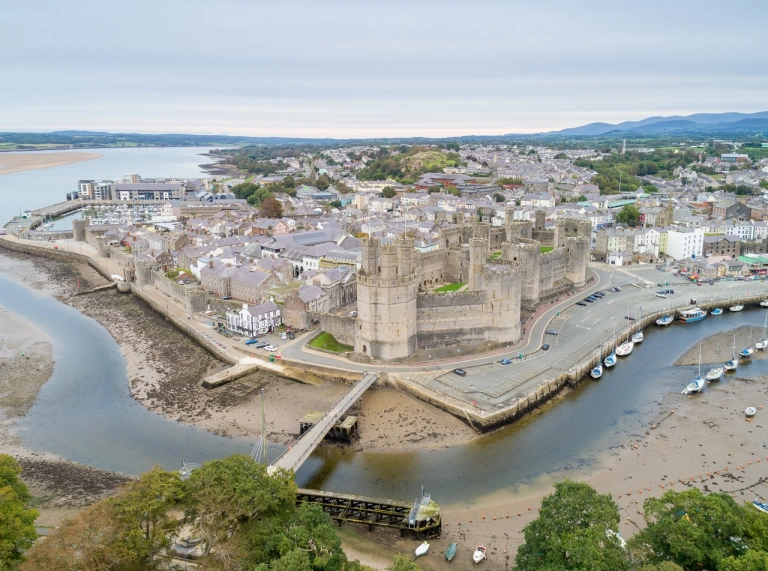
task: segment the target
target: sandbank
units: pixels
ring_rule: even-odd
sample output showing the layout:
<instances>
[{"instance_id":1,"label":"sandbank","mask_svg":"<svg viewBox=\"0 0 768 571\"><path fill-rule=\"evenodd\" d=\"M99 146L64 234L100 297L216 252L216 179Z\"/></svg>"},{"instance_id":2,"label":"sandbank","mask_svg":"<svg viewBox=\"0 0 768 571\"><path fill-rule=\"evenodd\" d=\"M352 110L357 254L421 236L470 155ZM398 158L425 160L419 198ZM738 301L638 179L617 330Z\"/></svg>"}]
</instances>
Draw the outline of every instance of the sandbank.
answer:
<instances>
[{"instance_id":1,"label":"sandbank","mask_svg":"<svg viewBox=\"0 0 768 571\"><path fill-rule=\"evenodd\" d=\"M103 154L75 151L63 151L61 152L4 152L0 153L0 175L32 170L48 168L101 158Z\"/></svg>"}]
</instances>

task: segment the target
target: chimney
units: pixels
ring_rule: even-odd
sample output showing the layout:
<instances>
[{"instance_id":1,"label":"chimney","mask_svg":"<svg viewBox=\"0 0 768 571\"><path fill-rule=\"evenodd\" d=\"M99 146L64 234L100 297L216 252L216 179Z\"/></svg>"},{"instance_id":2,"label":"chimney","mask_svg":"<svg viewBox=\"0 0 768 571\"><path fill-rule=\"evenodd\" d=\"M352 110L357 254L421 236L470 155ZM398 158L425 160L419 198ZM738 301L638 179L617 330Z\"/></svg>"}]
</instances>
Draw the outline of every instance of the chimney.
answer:
<instances>
[{"instance_id":1,"label":"chimney","mask_svg":"<svg viewBox=\"0 0 768 571\"><path fill-rule=\"evenodd\" d=\"M209 268L212 269L213 269L214 264L213 260L209 260Z\"/></svg>"}]
</instances>

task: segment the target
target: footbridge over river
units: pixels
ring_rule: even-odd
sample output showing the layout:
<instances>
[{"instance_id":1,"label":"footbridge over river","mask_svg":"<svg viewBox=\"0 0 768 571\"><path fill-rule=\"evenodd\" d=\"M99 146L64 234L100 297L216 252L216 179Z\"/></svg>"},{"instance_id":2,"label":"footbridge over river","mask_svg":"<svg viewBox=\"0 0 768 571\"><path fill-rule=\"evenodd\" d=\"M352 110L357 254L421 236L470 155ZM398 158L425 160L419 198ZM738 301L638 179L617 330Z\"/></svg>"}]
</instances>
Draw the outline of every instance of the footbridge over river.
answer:
<instances>
[{"instance_id":1,"label":"footbridge over river","mask_svg":"<svg viewBox=\"0 0 768 571\"><path fill-rule=\"evenodd\" d=\"M327 413L279 456L268 468L268 473L272 473L279 468L297 470L309 456L330 430L341 418L344 414L378 378L378 374L365 372L361 379L330 408Z\"/></svg>"}]
</instances>

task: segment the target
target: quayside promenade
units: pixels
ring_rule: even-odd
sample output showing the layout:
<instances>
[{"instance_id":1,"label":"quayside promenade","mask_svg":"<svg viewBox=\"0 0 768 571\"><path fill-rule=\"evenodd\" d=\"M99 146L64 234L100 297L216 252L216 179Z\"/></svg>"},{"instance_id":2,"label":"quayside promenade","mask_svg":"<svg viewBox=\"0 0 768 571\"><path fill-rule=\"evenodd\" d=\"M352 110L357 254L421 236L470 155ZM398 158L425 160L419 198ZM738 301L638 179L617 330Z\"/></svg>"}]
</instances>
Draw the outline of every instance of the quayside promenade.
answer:
<instances>
[{"instance_id":1,"label":"quayside promenade","mask_svg":"<svg viewBox=\"0 0 768 571\"><path fill-rule=\"evenodd\" d=\"M187 309L150 284L138 289L133 283L130 290L232 367L215 378L204 380L207 387L234 380L257 369L266 370L280 376L312 383L324 378L351 383L358 381L367 372L378 373L378 383L390 384L451 413L481 431L512 422L560 393L564 388L576 386L600 358L601 348L604 354L638 328L650 325L661 314L692 308L691 299L701 308L726 307L737 303L756 304L768 297L768 286L762 281L720 281L699 286L650 266L636 266L629 269L612 269L603 264L592 264L594 280L582 291L540 308L525 326L526 334L520 344L491 352L431 362L395 365L375 363L356 363L339 356L313 350L306 345L318 331L310 331L279 347L280 358L273 364L261 356L249 356L240 344L220 335L188 315ZM124 268L116 259L102 256L88 243L71 240L43 243L21 239L15 236L1 236L0 245L27 253L54 256L76 256L96 268L106 277L123 274ZM575 304L587 295L598 290L606 292L604 298L585 306ZM656 297L657 282L668 283L676 292L666 298ZM673 335L674 328L687 326L675 322L665 334ZM457 368L465 369L466 377L451 372ZM513 360L508 366L499 363L504 357ZM621 292L608 291L613 286L621 286ZM541 349L546 342L550 350ZM634 350L643 351L642 344Z\"/></svg>"}]
</instances>

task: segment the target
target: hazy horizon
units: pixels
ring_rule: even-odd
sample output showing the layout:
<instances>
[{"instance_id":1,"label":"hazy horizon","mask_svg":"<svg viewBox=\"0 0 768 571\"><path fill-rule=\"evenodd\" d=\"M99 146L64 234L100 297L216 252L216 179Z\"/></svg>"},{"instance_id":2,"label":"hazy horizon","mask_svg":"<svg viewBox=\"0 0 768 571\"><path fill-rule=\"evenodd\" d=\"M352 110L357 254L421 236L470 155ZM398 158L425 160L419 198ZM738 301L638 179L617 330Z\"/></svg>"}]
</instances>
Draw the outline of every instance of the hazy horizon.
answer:
<instances>
[{"instance_id":1,"label":"hazy horizon","mask_svg":"<svg viewBox=\"0 0 768 571\"><path fill-rule=\"evenodd\" d=\"M737 17L726 17L729 7L712 1L649 2L633 6L586 0L577 4L556 0L535 4L486 0L468 4L454 0L411 2L401 1L355 3L339 0L317 3L300 0L278 4L233 0L212 4L200 1L143 0L117 5L84 0L74 5L46 1L8 5L0 25L5 48L0 67L5 86L0 114L0 131L90 130L94 131L323 138L442 137L552 131L594 122L616 123L658 116L763 111L768 105L768 54L755 49L768 13L764 2L748 0L738 5Z\"/></svg>"}]
</instances>

